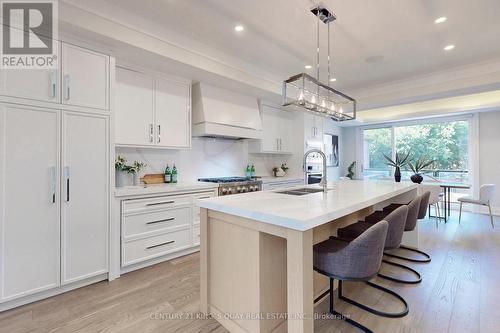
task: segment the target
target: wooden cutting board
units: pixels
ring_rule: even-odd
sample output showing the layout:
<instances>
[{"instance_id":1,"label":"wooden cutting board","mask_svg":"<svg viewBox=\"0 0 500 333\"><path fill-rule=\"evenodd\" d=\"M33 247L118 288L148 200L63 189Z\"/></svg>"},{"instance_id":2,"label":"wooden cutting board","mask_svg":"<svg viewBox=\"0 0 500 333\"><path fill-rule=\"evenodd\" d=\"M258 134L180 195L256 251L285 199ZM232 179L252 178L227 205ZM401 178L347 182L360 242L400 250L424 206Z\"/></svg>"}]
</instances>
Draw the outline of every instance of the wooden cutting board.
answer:
<instances>
[{"instance_id":1,"label":"wooden cutting board","mask_svg":"<svg viewBox=\"0 0 500 333\"><path fill-rule=\"evenodd\" d=\"M140 179L143 183L148 184L159 184L164 183L164 174L146 174Z\"/></svg>"}]
</instances>

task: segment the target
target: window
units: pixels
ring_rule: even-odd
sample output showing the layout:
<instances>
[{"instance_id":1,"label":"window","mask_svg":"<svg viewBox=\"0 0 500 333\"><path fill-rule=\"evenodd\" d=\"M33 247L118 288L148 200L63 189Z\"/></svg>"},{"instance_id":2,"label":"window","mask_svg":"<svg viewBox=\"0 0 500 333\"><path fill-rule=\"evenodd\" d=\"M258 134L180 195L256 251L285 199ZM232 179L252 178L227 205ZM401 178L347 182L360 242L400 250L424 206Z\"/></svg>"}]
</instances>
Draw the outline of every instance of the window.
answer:
<instances>
[{"instance_id":1,"label":"window","mask_svg":"<svg viewBox=\"0 0 500 333\"><path fill-rule=\"evenodd\" d=\"M364 162L363 166L364 166L363 174L365 178L372 179L382 179L391 177L392 172L392 168L385 164L386 161L383 155L384 154L390 157L392 156L392 128L378 128L376 129L370 129L364 130Z\"/></svg>"},{"instance_id":2,"label":"window","mask_svg":"<svg viewBox=\"0 0 500 333\"><path fill-rule=\"evenodd\" d=\"M420 157L436 161L428 169L424 170L424 177L428 178L453 182L469 183L469 120L456 120L454 121L447 121L408 125L402 124L387 128L365 129L363 133L364 139L364 177L370 179L379 179L392 177L393 169L385 165L383 154L394 157L396 152L406 153L410 151L410 160L414 161ZM402 179L408 179L412 174L408 167L402 167Z\"/></svg>"}]
</instances>

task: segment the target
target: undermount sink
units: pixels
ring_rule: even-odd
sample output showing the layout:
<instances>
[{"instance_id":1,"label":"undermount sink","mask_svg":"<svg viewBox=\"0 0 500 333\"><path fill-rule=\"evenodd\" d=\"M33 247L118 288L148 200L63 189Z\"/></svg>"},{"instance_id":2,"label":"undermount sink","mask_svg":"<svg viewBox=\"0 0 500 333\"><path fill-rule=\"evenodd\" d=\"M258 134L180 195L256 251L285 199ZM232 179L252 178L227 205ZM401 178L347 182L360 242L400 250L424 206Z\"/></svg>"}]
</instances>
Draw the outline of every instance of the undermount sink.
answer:
<instances>
[{"instance_id":1,"label":"undermount sink","mask_svg":"<svg viewBox=\"0 0 500 333\"><path fill-rule=\"evenodd\" d=\"M323 189L309 188L298 188L300 189L296 189L283 191L280 191L275 193L290 195L300 196L314 193L323 192Z\"/></svg>"}]
</instances>

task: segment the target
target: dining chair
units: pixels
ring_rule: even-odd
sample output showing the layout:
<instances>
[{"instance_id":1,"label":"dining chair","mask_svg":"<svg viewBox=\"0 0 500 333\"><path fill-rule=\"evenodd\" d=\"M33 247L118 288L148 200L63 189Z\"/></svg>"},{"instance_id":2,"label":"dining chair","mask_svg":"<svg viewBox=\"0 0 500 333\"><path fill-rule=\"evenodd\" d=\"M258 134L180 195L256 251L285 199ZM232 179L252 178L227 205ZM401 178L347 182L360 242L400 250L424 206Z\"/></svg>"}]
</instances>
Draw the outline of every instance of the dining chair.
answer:
<instances>
[{"instance_id":1,"label":"dining chair","mask_svg":"<svg viewBox=\"0 0 500 333\"><path fill-rule=\"evenodd\" d=\"M491 201L495 194L496 188L496 184L485 184L480 187L479 194L479 200L469 196L458 198L459 203L460 201L459 225L461 221L462 212L462 208L464 203L476 204L477 205L486 206L489 208L489 212L492 228L494 228L494 222L492 213L491 208Z\"/></svg>"}]
</instances>

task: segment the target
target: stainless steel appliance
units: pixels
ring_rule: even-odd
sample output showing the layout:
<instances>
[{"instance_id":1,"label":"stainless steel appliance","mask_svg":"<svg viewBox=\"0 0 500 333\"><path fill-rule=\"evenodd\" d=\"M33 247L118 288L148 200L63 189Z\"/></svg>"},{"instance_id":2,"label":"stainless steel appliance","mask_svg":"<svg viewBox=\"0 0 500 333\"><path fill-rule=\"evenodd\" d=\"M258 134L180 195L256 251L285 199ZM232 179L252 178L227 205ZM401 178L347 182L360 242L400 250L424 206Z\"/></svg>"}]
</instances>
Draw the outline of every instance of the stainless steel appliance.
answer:
<instances>
[{"instance_id":1,"label":"stainless steel appliance","mask_svg":"<svg viewBox=\"0 0 500 333\"><path fill-rule=\"evenodd\" d=\"M242 193L253 192L262 190L262 181L254 178L238 177L221 177L217 178L201 178L197 181L215 183L219 184L218 195L221 196Z\"/></svg>"}]
</instances>

